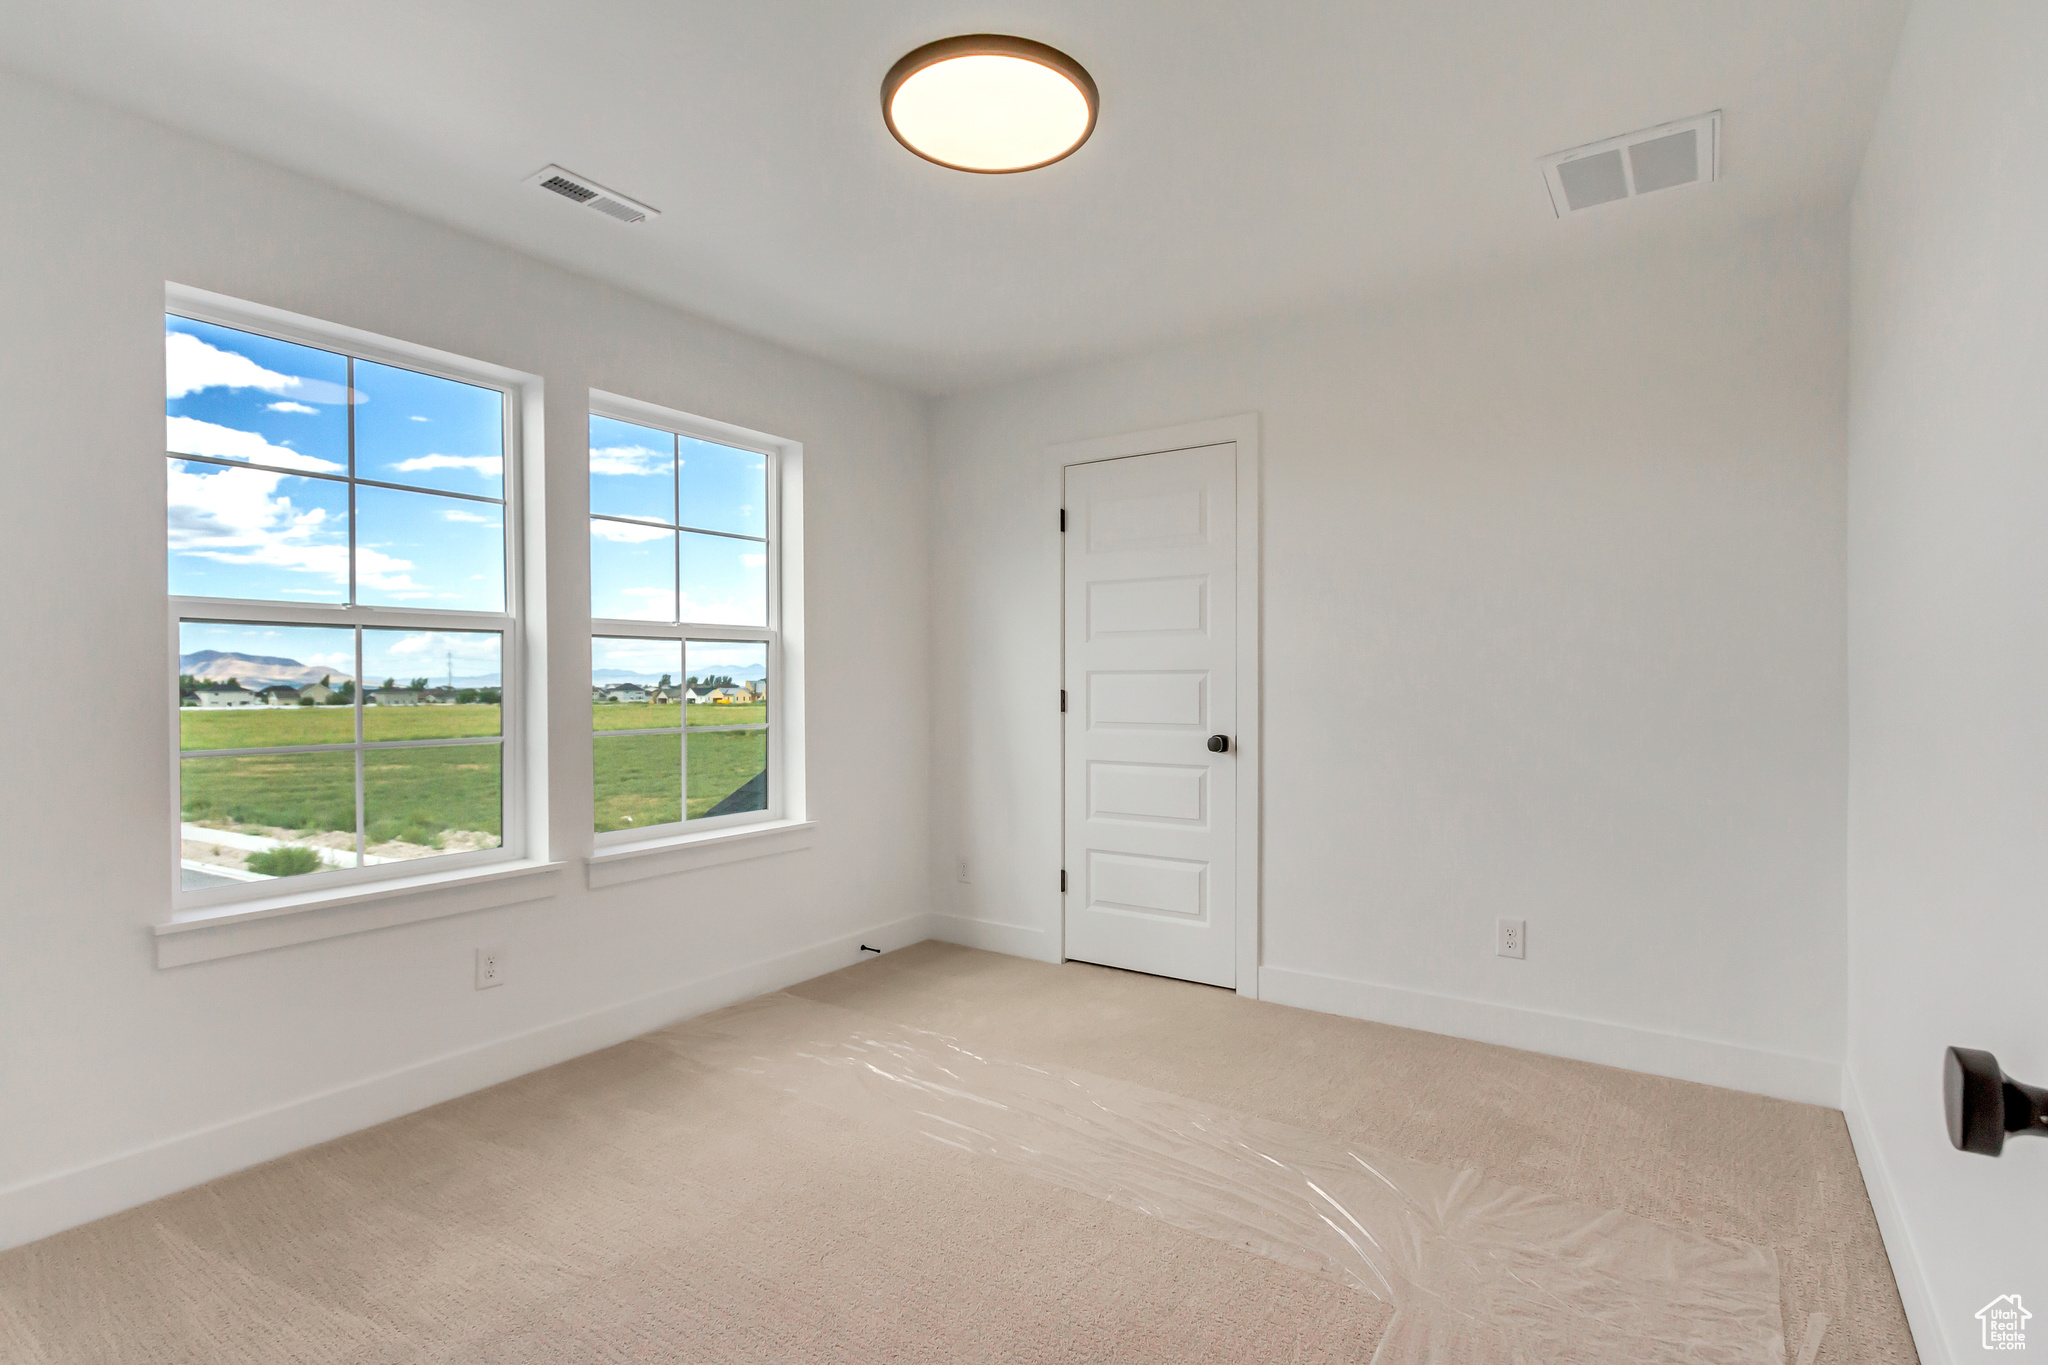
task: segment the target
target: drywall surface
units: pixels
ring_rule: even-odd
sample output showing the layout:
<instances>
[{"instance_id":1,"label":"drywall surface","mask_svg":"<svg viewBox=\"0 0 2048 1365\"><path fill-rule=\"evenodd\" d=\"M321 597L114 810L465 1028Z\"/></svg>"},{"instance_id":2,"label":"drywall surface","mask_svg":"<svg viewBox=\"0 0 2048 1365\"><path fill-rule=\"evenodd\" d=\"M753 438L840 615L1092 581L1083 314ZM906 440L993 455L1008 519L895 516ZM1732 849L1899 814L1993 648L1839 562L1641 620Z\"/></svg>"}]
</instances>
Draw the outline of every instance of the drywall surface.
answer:
<instances>
[{"instance_id":1,"label":"drywall surface","mask_svg":"<svg viewBox=\"0 0 2048 1365\"><path fill-rule=\"evenodd\" d=\"M0 1116L0 1245L620 1038L673 1017L854 961L863 934L922 935L927 896L927 409L923 400L38 85L0 77L0 125L12 130L18 189L0 202L1 406L0 643L10 695L0 707ZM549 855L568 863L550 900L171 969L154 967L150 924L168 919L171 739L167 712L161 313L170 280L541 375L546 388ZM805 443L810 815L819 823L809 849L586 892L581 860L591 847L585 403L592 386ZM472 949L502 947L508 983L475 991ZM626 230L591 215L593 235Z\"/></svg>"},{"instance_id":2,"label":"drywall surface","mask_svg":"<svg viewBox=\"0 0 2048 1365\"><path fill-rule=\"evenodd\" d=\"M2048 130L2048 9L2036 3L1936 3L1914 6L1854 202L1850 443L1849 1079L1863 1119L1857 1132L1864 1167L1889 1188L1877 1205L1922 1352L1930 1359L1976 1359L1983 1349L1978 1311L1999 1295L2018 1294L2034 1316L2029 1346L2048 1347L2048 1141L2017 1139L1997 1161L1954 1152L1943 1128L1941 1066L1946 1045L1988 1048L2021 1080L2048 1083L2048 912L2048 439L2048 179L2041 174Z\"/></svg>"},{"instance_id":3,"label":"drywall surface","mask_svg":"<svg viewBox=\"0 0 2048 1365\"><path fill-rule=\"evenodd\" d=\"M1060 953L1060 484L1046 445L1245 412L1259 415L1263 448L1263 991L1265 997L1832 1104L1838 1102L1843 1002L1845 224L1839 207L1706 240L1662 240L1590 270L1263 328L943 401L935 413L933 906L944 937L1052 958ZM1526 961L1494 956L1497 916L1528 920Z\"/></svg>"}]
</instances>

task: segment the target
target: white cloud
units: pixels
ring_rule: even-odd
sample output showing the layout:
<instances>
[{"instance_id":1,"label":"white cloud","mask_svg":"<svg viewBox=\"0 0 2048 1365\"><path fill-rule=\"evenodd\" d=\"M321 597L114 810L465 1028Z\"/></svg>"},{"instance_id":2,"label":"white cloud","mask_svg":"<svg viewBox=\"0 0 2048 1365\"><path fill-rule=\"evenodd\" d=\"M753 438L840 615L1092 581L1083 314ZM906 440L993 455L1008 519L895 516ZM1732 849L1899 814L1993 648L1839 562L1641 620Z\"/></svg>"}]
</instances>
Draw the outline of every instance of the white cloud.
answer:
<instances>
[{"instance_id":1,"label":"white cloud","mask_svg":"<svg viewBox=\"0 0 2048 1365\"><path fill-rule=\"evenodd\" d=\"M168 543L171 551L223 564L261 566L323 578L331 588L285 586L283 592L329 595L349 582L349 555L345 520L320 507L300 507L278 489L289 475L259 470L228 470L211 467L168 464ZM370 547L357 547L356 568L358 584L384 592L406 592L418 588L409 578L412 563Z\"/></svg>"},{"instance_id":2,"label":"white cloud","mask_svg":"<svg viewBox=\"0 0 2048 1365\"><path fill-rule=\"evenodd\" d=\"M766 564L767 558L765 554L742 554L740 557L742 565L746 567L761 567Z\"/></svg>"},{"instance_id":3,"label":"white cloud","mask_svg":"<svg viewBox=\"0 0 2048 1365\"><path fill-rule=\"evenodd\" d=\"M669 530L659 527L614 521L593 519L591 526L592 535L597 538L619 543L640 543L655 540L672 534Z\"/></svg>"},{"instance_id":4,"label":"white cloud","mask_svg":"<svg viewBox=\"0 0 2048 1365\"><path fill-rule=\"evenodd\" d=\"M275 394L319 403L336 404L348 401L349 393L341 384L272 372L240 353L221 350L189 333L166 331L166 357L167 399L178 399L209 388L254 388Z\"/></svg>"},{"instance_id":5,"label":"white cloud","mask_svg":"<svg viewBox=\"0 0 2048 1365\"><path fill-rule=\"evenodd\" d=\"M685 592L679 605L678 619L708 624L759 625L766 619L765 603L757 598L745 602L730 594L719 602L701 601Z\"/></svg>"},{"instance_id":6,"label":"white cloud","mask_svg":"<svg viewBox=\"0 0 2048 1365\"><path fill-rule=\"evenodd\" d=\"M408 420L415 422L428 422L430 419L424 416L418 415L411 415Z\"/></svg>"},{"instance_id":7,"label":"white cloud","mask_svg":"<svg viewBox=\"0 0 2048 1365\"><path fill-rule=\"evenodd\" d=\"M340 472L344 466L271 443L259 434L186 417L167 417L167 450L181 454L203 455L215 458L270 464L289 469L320 472Z\"/></svg>"},{"instance_id":8,"label":"white cloud","mask_svg":"<svg viewBox=\"0 0 2048 1365\"><path fill-rule=\"evenodd\" d=\"M676 641L634 640L617 637L599 637L592 640L592 669L621 669L653 676L666 672L673 677L680 676L680 650Z\"/></svg>"},{"instance_id":9,"label":"white cloud","mask_svg":"<svg viewBox=\"0 0 2048 1365\"><path fill-rule=\"evenodd\" d=\"M267 410L280 413L311 414L317 413L317 408L301 403L289 400L285 400L265 405Z\"/></svg>"},{"instance_id":10,"label":"white cloud","mask_svg":"<svg viewBox=\"0 0 2048 1365\"><path fill-rule=\"evenodd\" d=\"M495 528L498 524L489 517L459 510L448 510L441 513L445 521L457 523L485 525Z\"/></svg>"},{"instance_id":11,"label":"white cloud","mask_svg":"<svg viewBox=\"0 0 2048 1365\"><path fill-rule=\"evenodd\" d=\"M497 476L502 474L502 456L455 456L440 454L429 454L399 462L393 468L405 472L421 472L447 468L459 468L468 469L485 476Z\"/></svg>"},{"instance_id":12,"label":"white cloud","mask_svg":"<svg viewBox=\"0 0 2048 1365\"><path fill-rule=\"evenodd\" d=\"M672 453L639 446L595 447L590 452L590 472L594 475L669 475Z\"/></svg>"},{"instance_id":13,"label":"white cloud","mask_svg":"<svg viewBox=\"0 0 2048 1365\"><path fill-rule=\"evenodd\" d=\"M617 619L655 621L670 621L674 619L673 612L674 594L672 589L657 587L621 588L616 595L622 599L640 599L637 604L627 605L624 610L608 611L601 614Z\"/></svg>"},{"instance_id":14,"label":"white cloud","mask_svg":"<svg viewBox=\"0 0 2048 1365\"><path fill-rule=\"evenodd\" d=\"M383 646L379 651L380 657L408 658L417 655L430 656L443 661L449 652L455 653L457 671L474 671L480 667L497 668L495 650L490 649L489 643L474 633L410 632ZM370 636L366 635L366 646L370 641Z\"/></svg>"}]
</instances>

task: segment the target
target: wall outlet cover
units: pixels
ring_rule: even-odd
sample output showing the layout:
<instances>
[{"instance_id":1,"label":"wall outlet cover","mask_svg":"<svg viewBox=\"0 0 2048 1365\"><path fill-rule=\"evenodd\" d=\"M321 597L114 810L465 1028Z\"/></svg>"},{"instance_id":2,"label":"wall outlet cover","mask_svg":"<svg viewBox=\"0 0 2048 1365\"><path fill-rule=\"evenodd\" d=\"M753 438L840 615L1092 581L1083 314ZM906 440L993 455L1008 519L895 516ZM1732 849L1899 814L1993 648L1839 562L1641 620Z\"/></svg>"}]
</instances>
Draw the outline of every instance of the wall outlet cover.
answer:
<instances>
[{"instance_id":1,"label":"wall outlet cover","mask_svg":"<svg viewBox=\"0 0 2048 1365\"><path fill-rule=\"evenodd\" d=\"M502 985L505 979L505 965L503 949L494 948L477 948L475 960L475 989L482 990Z\"/></svg>"},{"instance_id":2,"label":"wall outlet cover","mask_svg":"<svg viewBox=\"0 0 2048 1365\"><path fill-rule=\"evenodd\" d=\"M1526 920L1501 918L1497 922L1496 951L1498 956L1523 960L1526 955Z\"/></svg>"}]
</instances>

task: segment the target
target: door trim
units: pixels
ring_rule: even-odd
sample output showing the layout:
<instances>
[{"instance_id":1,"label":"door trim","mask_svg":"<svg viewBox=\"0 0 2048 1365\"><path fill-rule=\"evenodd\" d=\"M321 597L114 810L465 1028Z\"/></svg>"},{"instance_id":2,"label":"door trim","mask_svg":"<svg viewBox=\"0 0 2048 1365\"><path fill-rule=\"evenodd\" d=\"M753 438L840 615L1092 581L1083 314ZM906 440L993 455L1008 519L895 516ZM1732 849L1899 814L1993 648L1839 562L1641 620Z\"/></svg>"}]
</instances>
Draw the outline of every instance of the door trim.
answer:
<instances>
[{"instance_id":1,"label":"door trim","mask_svg":"<svg viewBox=\"0 0 2048 1365\"><path fill-rule=\"evenodd\" d=\"M1047 446L1045 451L1051 501L1044 523L1051 530L1064 503L1064 472L1068 466L1230 443L1236 444L1236 562L1237 630L1235 666L1238 707L1234 796L1237 802L1236 945L1237 994L1258 999L1261 934L1261 808L1260 685L1261 633L1260 590L1261 460L1258 413L1246 414ZM1054 654L1065 677L1064 542L1055 541L1056 640ZM1066 835L1065 782L1066 745L1061 742L1060 857L1063 861ZM1065 962L1065 895L1060 896L1058 919L1058 960Z\"/></svg>"}]
</instances>

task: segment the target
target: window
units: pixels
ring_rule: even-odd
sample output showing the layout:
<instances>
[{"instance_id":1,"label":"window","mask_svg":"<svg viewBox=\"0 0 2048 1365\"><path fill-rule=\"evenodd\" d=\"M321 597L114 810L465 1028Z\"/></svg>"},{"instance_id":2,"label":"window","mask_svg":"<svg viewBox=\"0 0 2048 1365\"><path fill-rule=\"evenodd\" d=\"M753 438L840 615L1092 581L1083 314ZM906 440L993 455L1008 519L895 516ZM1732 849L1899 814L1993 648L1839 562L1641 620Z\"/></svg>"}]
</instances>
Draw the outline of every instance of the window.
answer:
<instances>
[{"instance_id":1,"label":"window","mask_svg":"<svg viewBox=\"0 0 2048 1365\"><path fill-rule=\"evenodd\" d=\"M517 833L519 668L515 412L512 389L461 366L352 340L344 347L285 326L196 310L166 314L169 591L174 639L180 905L202 905L511 858L506 831Z\"/></svg>"},{"instance_id":2,"label":"window","mask_svg":"<svg viewBox=\"0 0 2048 1365\"><path fill-rule=\"evenodd\" d=\"M777 455L772 443L744 444L731 431L677 416L662 426L639 410L622 416L594 411L590 419L593 726L596 830L601 843L779 819L786 805L771 759L781 732Z\"/></svg>"}]
</instances>

